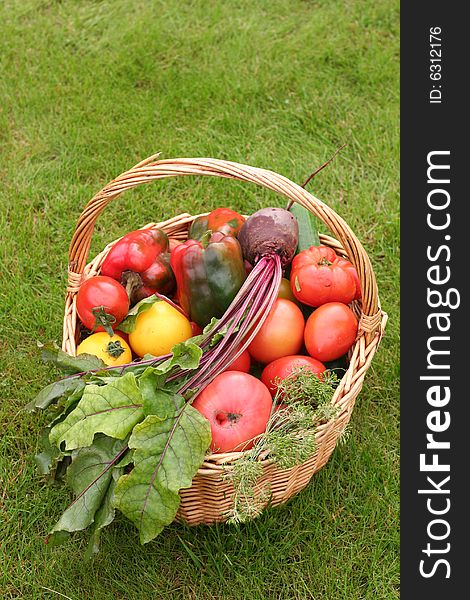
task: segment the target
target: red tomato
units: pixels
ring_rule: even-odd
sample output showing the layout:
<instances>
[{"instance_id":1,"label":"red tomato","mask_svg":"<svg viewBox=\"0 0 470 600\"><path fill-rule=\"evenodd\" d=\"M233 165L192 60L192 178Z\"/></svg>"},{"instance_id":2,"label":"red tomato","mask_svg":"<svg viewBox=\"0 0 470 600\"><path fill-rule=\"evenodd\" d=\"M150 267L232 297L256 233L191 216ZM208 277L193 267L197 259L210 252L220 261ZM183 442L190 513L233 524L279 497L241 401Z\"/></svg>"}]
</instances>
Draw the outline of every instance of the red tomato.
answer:
<instances>
[{"instance_id":1,"label":"red tomato","mask_svg":"<svg viewBox=\"0 0 470 600\"><path fill-rule=\"evenodd\" d=\"M119 282L108 276L95 276L84 281L79 288L76 299L77 312L80 320L87 329L97 331L105 331L103 324L108 323L107 327L117 328L126 315L129 309L129 300L125 289ZM102 315L103 321L101 319L100 315ZM103 323L97 326L97 323Z\"/></svg>"},{"instance_id":2,"label":"red tomato","mask_svg":"<svg viewBox=\"0 0 470 600\"><path fill-rule=\"evenodd\" d=\"M323 373L326 369L325 365L321 362L313 357L300 355L292 355L279 358L268 364L264 369L261 375L261 380L268 388L272 396L274 397L277 391L276 380L282 380L289 376L296 367L307 367L314 373L318 374Z\"/></svg>"},{"instance_id":3,"label":"red tomato","mask_svg":"<svg viewBox=\"0 0 470 600\"><path fill-rule=\"evenodd\" d=\"M213 379L196 398L192 405L196 409L210 421L212 435L211 450L215 452L228 452L238 450L246 450L254 446L257 437L264 432L271 413L272 405L272 399L268 389L262 382L251 375L237 371L225 371Z\"/></svg>"},{"instance_id":4,"label":"red tomato","mask_svg":"<svg viewBox=\"0 0 470 600\"><path fill-rule=\"evenodd\" d=\"M316 309L308 319L306 325L304 335L305 345L309 354L313 357L323 362L335 360L345 354L353 344L356 338L358 326L358 321L354 314L348 306L342 303L336 302L332 302L323 305Z\"/></svg>"},{"instance_id":5,"label":"red tomato","mask_svg":"<svg viewBox=\"0 0 470 600\"><path fill-rule=\"evenodd\" d=\"M351 262L346 259L339 257L336 263L343 268L347 269L352 275L355 281L356 291L354 299L360 299L362 294L361 291L360 283L356 268L355 268Z\"/></svg>"},{"instance_id":6,"label":"red tomato","mask_svg":"<svg viewBox=\"0 0 470 600\"><path fill-rule=\"evenodd\" d=\"M261 363L267 364L280 357L291 355L298 354L302 346L305 323L301 309L294 302L279 297L274 303L272 309L255 337L248 347L249 352L253 359Z\"/></svg>"},{"instance_id":7,"label":"red tomato","mask_svg":"<svg viewBox=\"0 0 470 600\"><path fill-rule=\"evenodd\" d=\"M297 300L309 306L317 307L329 302L341 302L347 304L355 298L357 293L356 286L356 280L351 270L355 270L352 264L336 255L332 249L326 246L312 246L294 257L291 268L290 282L292 291Z\"/></svg>"},{"instance_id":8,"label":"red tomato","mask_svg":"<svg viewBox=\"0 0 470 600\"><path fill-rule=\"evenodd\" d=\"M225 371L229 370L234 371L239 371L247 373L249 372L251 365L251 358L248 350L244 350L239 357L223 370Z\"/></svg>"}]
</instances>

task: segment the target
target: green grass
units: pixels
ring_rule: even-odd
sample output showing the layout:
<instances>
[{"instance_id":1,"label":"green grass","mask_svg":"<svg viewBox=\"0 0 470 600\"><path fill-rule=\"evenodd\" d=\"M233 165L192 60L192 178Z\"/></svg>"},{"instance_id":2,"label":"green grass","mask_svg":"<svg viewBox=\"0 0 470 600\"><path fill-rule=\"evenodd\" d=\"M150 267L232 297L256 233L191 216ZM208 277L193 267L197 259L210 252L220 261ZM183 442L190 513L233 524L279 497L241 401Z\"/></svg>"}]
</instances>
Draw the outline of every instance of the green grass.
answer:
<instances>
[{"instance_id":1,"label":"green grass","mask_svg":"<svg viewBox=\"0 0 470 600\"><path fill-rule=\"evenodd\" d=\"M396 599L399 595L399 362L398 76L399 34L398 2L387 0L300 0L164 1L7 0L0 4L0 177L0 277L1 436L0 441L0 597L34 599L70 598L117 599L313 599L317 600ZM390 317L386 335L370 369L351 419L351 435L301 494L238 529L228 525L192 528L174 524L152 543L140 547L134 527L120 517L103 535L101 553L91 565L80 561L86 537L79 533L70 544L50 550L42 540L68 502L64 488L47 485L33 466L42 417L22 413L22 407L57 374L39 362L35 341L60 340L69 242L81 208L108 181L148 155L161 150L163 157L212 156L269 168L300 182L345 142L347 146L308 187L346 219L368 251L377 276L382 304ZM266 204L284 206L284 199L255 186L216 179L182 178L143 186L118 198L97 221L91 257L117 236L140 225L185 211L194 213L224 204L249 213Z\"/></svg>"}]
</instances>

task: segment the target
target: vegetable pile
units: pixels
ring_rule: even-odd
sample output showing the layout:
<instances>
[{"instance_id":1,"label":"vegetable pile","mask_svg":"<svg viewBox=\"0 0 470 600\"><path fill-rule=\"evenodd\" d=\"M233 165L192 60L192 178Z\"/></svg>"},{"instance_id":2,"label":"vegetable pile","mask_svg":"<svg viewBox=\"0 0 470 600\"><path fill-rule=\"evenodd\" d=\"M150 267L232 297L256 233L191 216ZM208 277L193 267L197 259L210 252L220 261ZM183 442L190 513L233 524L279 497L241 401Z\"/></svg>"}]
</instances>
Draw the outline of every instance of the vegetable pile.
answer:
<instances>
[{"instance_id":1,"label":"vegetable pile","mask_svg":"<svg viewBox=\"0 0 470 600\"><path fill-rule=\"evenodd\" d=\"M42 473L66 481L75 496L47 537L48 544L60 544L73 532L89 528L91 535L87 553L97 552L101 530L113 521L116 508L137 526L142 544L152 540L174 519L180 503L179 491L189 486L208 453L243 451L243 457L226 470L234 485L234 509L229 518L237 522L258 514L265 499L255 500L254 487L266 455L286 469L308 458L314 450L316 425L335 416L331 398L347 363L347 354L356 339L358 322L348 303L360 298L360 284L353 265L328 247L321 246L309 212L297 205L291 211L267 207L246 218L228 208L219 208L193 221L185 243L170 239L161 229L131 231L114 244L101 265L101 273L82 282L75 300L81 335L74 358L53 345L41 345L43 359L56 365L65 375L41 390L27 408L46 411L50 421L42 436L42 452L35 457Z\"/></svg>"}]
</instances>

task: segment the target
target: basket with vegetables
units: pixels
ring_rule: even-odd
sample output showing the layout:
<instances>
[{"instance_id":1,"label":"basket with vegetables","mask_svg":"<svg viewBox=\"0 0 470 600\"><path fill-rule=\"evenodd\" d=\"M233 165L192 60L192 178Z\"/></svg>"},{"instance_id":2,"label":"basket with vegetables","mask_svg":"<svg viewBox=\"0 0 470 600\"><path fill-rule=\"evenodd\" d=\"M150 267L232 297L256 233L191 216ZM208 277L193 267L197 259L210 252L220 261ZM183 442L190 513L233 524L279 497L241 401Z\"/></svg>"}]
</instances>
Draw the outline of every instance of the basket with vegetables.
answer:
<instances>
[{"instance_id":1,"label":"basket with vegetables","mask_svg":"<svg viewBox=\"0 0 470 600\"><path fill-rule=\"evenodd\" d=\"M80 215L71 244L62 346L42 345L42 357L62 369L64 375L39 392L28 408L47 411L50 419L42 437L42 451L36 458L43 473L66 481L74 496L48 537L49 543L60 543L73 532L88 528L91 533L89 552L96 551L101 530L113 521L117 509L137 526L142 544L151 540L175 519L192 524L245 520L257 516L265 507L281 504L300 491L329 458L348 423L354 404L385 328L387 316L380 308L376 282L368 256L346 222L302 187L274 172L223 160L197 158L158 160L154 155L113 180L90 201ZM111 243L88 264L87 259L95 222L106 205L127 189L163 178L187 175L217 176L256 183L289 199L288 209L267 207L245 217L224 206L202 215L181 214L161 223L151 223ZM319 218L336 237L317 234L314 220Z\"/></svg>"}]
</instances>

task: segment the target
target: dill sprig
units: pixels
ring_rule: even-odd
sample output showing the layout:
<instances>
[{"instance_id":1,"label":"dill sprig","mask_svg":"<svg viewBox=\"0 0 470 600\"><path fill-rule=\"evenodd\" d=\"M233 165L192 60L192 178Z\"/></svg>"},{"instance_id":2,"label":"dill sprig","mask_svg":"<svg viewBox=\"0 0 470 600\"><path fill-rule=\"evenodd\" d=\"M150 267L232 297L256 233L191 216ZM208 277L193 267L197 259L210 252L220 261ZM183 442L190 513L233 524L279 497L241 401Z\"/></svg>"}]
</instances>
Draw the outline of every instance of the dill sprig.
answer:
<instances>
[{"instance_id":1,"label":"dill sprig","mask_svg":"<svg viewBox=\"0 0 470 600\"><path fill-rule=\"evenodd\" d=\"M228 516L229 522L238 523L244 522L259 514L269 501L270 493L268 483L259 483L263 470L260 460L267 457L281 469L288 469L307 460L316 450L316 432L318 424L337 417L339 408L330 403L339 380L336 374L327 371L319 376L313 373L306 366L300 366L292 371L291 375L285 379L276 381L277 392L273 402L273 408L265 432L256 442L253 448L245 452L243 457L235 461L226 471L225 477L233 482L234 490L234 505Z\"/></svg>"},{"instance_id":2,"label":"dill sprig","mask_svg":"<svg viewBox=\"0 0 470 600\"><path fill-rule=\"evenodd\" d=\"M347 443L350 438L351 434L351 428L349 422L343 429L340 433L338 439L338 444L343 445Z\"/></svg>"},{"instance_id":3,"label":"dill sprig","mask_svg":"<svg viewBox=\"0 0 470 600\"><path fill-rule=\"evenodd\" d=\"M305 405L316 407L330 403L335 389L339 382L338 376L333 372L327 370L319 376L315 374L305 365L294 368L291 374L282 380L276 379L277 392L275 401L279 402L282 399L283 404L293 404L299 402Z\"/></svg>"},{"instance_id":4,"label":"dill sprig","mask_svg":"<svg viewBox=\"0 0 470 600\"><path fill-rule=\"evenodd\" d=\"M224 477L231 480L234 488L233 503L233 507L228 516L228 522L235 523L242 523L255 517L262 511L270 496L268 485L256 484L263 473L263 468L261 462L256 461L249 450L246 455L241 459L235 462L232 468L226 470Z\"/></svg>"}]
</instances>

